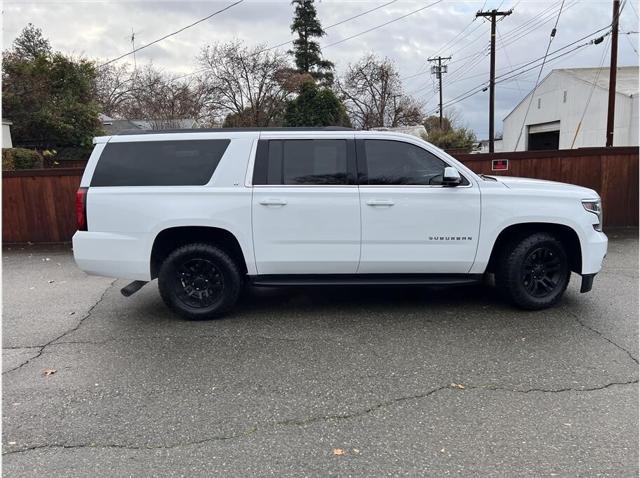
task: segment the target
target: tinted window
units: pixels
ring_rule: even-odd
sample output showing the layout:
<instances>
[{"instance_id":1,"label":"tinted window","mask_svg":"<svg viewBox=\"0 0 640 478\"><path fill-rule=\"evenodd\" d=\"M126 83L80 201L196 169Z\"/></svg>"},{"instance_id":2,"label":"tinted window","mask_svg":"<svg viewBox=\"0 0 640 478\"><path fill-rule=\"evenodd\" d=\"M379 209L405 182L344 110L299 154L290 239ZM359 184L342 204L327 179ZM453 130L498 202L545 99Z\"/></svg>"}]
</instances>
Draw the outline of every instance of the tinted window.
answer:
<instances>
[{"instance_id":1,"label":"tinted window","mask_svg":"<svg viewBox=\"0 0 640 478\"><path fill-rule=\"evenodd\" d=\"M157 141L108 143L99 159L90 186L150 186L183 185L204 185L209 181L230 142L229 140L196 140L192 141Z\"/></svg>"},{"instance_id":2,"label":"tinted window","mask_svg":"<svg viewBox=\"0 0 640 478\"><path fill-rule=\"evenodd\" d=\"M268 144L266 179L268 184L305 185L323 185L348 184L347 163L347 140L270 140Z\"/></svg>"},{"instance_id":3,"label":"tinted window","mask_svg":"<svg viewBox=\"0 0 640 478\"><path fill-rule=\"evenodd\" d=\"M364 183L372 185L442 185L442 175L447 165L433 154L417 146L399 141L377 140L364 140L365 147L367 174Z\"/></svg>"}]
</instances>

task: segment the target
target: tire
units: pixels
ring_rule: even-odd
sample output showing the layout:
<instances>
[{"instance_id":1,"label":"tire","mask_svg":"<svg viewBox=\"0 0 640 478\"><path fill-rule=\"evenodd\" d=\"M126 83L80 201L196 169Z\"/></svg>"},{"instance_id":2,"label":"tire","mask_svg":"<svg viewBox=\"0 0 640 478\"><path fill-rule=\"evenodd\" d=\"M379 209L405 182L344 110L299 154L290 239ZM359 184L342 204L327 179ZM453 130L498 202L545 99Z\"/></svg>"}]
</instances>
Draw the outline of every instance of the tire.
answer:
<instances>
[{"instance_id":1,"label":"tire","mask_svg":"<svg viewBox=\"0 0 640 478\"><path fill-rule=\"evenodd\" d=\"M519 238L508 244L497 266L495 277L496 285L509 300L518 307L529 310L541 310L555 305L562 297L568 285L571 273L567 255L561 242L550 233L535 233L528 236Z\"/></svg>"},{"instance_id":2,"label":"tire","mask_svg":"<svg viewBox=\"0 0 640 478\"><path fill-rule=\"evenodd\" d=\"M236 262L223 250L211 245L203 243L195 243L182 246L174 250L162 263L158 276L158 286L162 299L169 308L188 320L205 320L219 318L229 312L237 302L243 284L242 275Z\"/></svg>"}]
</instances>

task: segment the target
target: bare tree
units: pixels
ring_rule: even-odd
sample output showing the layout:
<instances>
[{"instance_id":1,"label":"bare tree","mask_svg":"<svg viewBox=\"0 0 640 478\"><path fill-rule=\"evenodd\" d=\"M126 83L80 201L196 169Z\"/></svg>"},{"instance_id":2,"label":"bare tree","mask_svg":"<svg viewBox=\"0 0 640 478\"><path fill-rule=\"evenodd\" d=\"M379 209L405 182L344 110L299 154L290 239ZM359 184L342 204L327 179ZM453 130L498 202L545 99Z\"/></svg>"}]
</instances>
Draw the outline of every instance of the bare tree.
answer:
<instances>
[{"instance_id":1,"label":"bare tree","mask_svg":"<svg viewBox=\"0 0 640 478\"><path fill-rule=\"evenodd\" d=\"M126 64L118 67L110 65L100 70L96 84L96 90L103 112L109 116L130 119L139 119L148 121L152 129L181 128L181 120L187 119L202 120L204 115L203 104L205 95L201 83L196 80L185 80L181 81L156 69L152 65L148 65L136 71L131 71L130 66Z\"/></svg>"},{"instance_id":2,"label":"bare tree","mask_svg":"<svg viewBox=\"0 0 640 478\"><path fill-rule=\"evenodd\" d=\"M375 127L392 127L417 125L421 123L423 117L421 104L403 92L401 81L393 63L388 58L380 59L372 55L368 55L355 64L349 66L345 74L337 81L337 89L344 102L353 125L359 128L368 129Z\"/></svg>"},{"instance_id":3,"label":"bare tree","mask_svg":"<svg viewBox=\"0 0 640 478\"><path fill-rule=\"evenodd\" d=\"M130 64L124 64L120 65L110 64L97 69L97 73L95 87L97 102L100 104L102 112L108 116L114 117L118 116L125 104L131 100L134 85L132 72L130 70Z\"/></svg>"},{"instance_id":4,"label":"bare tree","mask_svg":"<svg viewBox=\"0 0 640 478\"><path fill-rule=\"evenodd\" d=\"M129 119L140 118L150 122L152 129L160 129L177 128L181 126L179 120L188 119L199 120L203 115L203 106L204 96L201 84L194 80L181 81L156 69L151 65L147 65L134 76L131 98L125 105L122 113Z\"/></svg>"},{"instance_id":5,"label":"bare tree","mask_svg":"<svg viewBox=\"0 0 640 478\"><path fill-rule=\"evenodd\" d=\"M241 124L247 126L271 126L279 124L290 92L287 83L291 72L286 54L276 51L265 52L263 45L250 48L238 41L219 43L204 47L198 59L201 65L206 70L201 78L206 96L205 107L220 120L228 116L232 118L227 124Z\"/></svg>"}]
</instances>

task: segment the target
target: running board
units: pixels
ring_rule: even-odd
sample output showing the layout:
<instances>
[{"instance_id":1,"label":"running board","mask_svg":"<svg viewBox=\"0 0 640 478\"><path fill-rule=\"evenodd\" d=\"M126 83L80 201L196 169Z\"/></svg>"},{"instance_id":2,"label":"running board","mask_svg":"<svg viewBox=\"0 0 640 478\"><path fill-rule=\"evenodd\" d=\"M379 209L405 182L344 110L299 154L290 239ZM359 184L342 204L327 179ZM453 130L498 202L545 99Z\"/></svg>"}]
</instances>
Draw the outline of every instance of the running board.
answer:
<instances>
[{"instance_id":1,"label":"running board","mask_svg":"<svg viewBox=\"0 0 640 478\"><path fill-rule=\"evenodd\" d=\"M482 280L483 274L310 274L289 274L287 275L257 275L248 277L252 285L260 287L323 285L341 286L346 285L458 285L476 283Z\"/></svg>"}]
</instances>

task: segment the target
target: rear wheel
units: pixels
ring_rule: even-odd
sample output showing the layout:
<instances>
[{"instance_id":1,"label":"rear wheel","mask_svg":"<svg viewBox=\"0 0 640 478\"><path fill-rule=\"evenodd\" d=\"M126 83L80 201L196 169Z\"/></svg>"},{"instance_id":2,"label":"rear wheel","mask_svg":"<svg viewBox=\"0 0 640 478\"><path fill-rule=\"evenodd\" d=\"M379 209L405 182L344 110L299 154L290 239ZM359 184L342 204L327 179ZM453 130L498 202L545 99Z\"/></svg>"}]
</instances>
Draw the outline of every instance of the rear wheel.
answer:
<instances>
[{"instance_id":1,"label":"rear wheel","mask_svg":"<svg viewBox=\"0 0 640 478\"><path fill-rule=\"evenodd\" d=\"M202 320L218 318L230 311L237 301L242 285L242 277L238 266L226 252L209 244L197 243L182 246L173 251L163 262L159 272L158 279L159 290L162 297L167 306L182 316L190 320Z\"/></svg>"},{"instance_id":2,"label":"rear wheel","mask_svg":"<svg viewBox=\"0 0 640 478\"><path fill-rule=\"evenodd\" d=\"M529 236L512 241L506 248L496 270L496 284L509 299L514 304L524 309L537 310L553 306L560 300L569 283L570 273L567 255L561 242L552 235L547 233L536 233Z\"/></svg>"}]
</instances>

